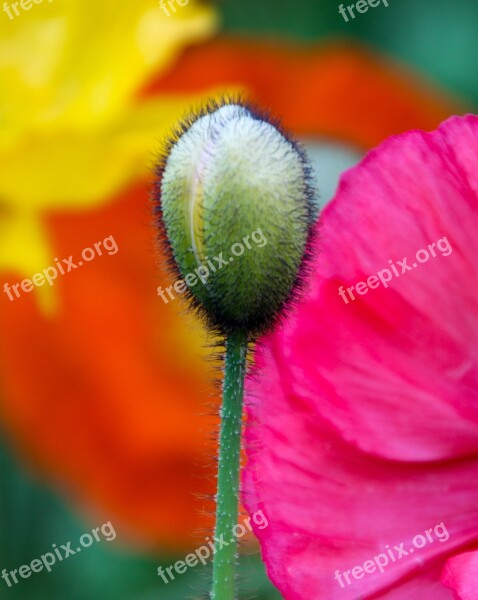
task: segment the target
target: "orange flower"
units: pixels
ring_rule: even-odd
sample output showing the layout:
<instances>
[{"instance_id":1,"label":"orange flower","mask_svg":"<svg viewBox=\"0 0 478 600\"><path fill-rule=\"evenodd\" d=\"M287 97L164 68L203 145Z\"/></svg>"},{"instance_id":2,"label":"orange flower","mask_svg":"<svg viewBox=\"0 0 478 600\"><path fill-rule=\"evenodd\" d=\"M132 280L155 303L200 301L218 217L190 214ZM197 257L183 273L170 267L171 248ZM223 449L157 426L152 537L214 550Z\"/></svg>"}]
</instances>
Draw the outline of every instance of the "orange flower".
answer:
<instances>
[{"instance_id":1,"label":"orange flower","mask_svg":"<svg viewBox=\"0 0 478 600\"><path fill-rule=\"evenodd\" d=\"M216 419L206 417L205 399L215 392L203 356L207 354L199 326L181 312L181 299L165 304L156 294L157 286L171 284L157 273L149 219L146 187L139 184L111 202L76 215L58 212L49 216L48 228L55 257L78 257L83 248L113 234L119 249L117 254L99 257L57 280L54 286L59 298L57 313L47 316L40 311L32 293L10 302L5 296L0 304L0 360L3 382L2 410L7 428L26 458L79 502L102 514L141 542L175 545L189 543L191 534L210 523L200 512L205 503L194 494L214 494L214 467L205 468L201 457L212 457L216 445L208 440ZM200 93L211 88L245 88L251 98L271 107L296 134L334 138L367 148L393 133L417 127L431 129L452 111L451 105L393 66L358 48L334 46L309 48L222 39L187 50L171 71L146 89L142 95ZM13 273L6 280L17 281Z\"/></svg>"},{"instance_id":2,"label":"orange flower","mask_svg":"<svg viewBox=\"0 0 478 600\"><path fill-rule=\"evenodd\" d=\"M352 43L308 46L293 46L272 42L266 43L220 38L186 50L179 64L164 77L148 88L148 92L177 93L197 91L220 84L224 86L246 88L254 99L283 117L284 125L298 135L313 135L340 140L366 148L372 147L389 135L414 128L433 129L457 107L456 101L448 100L401 67L378 57L362 47Z\"/></svg>"}]
</instances>

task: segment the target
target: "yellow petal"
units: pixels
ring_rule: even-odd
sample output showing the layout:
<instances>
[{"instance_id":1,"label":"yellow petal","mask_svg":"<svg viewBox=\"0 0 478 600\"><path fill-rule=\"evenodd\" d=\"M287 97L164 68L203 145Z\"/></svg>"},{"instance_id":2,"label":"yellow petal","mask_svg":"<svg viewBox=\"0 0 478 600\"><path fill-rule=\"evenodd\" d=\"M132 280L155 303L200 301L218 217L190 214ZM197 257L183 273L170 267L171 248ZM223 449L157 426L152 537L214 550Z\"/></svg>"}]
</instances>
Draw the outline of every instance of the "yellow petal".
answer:
<instances>
[{"instance_id":1,"label":"yellow petal","mask_svg":"<svg viewBox=\"0 0 478 600\"><path fill-rule=\"evenodd\" d=\"M182 114L190 102L189 98L160 98L139 101L138 93L153 75L168 67L184 45L210 37L218 27L215 11L196 0L192 0L169 17L157 4L148 0L88 0L36 1L27 12L17 6L19 14L10 20L6 10L0 36L0 270L16 271L22 277L28 277L52 263L53 253L41 223L42 211L63 208L82 208L107 201L146 169L156 142ZM45 307L52 307L52 289L38 290Z\"/></svg>"},{"instance_id":2,"label":"yellow petal","mask_svg":"<svg viewBox=\"0 0 478 600\"><path fill-rule=\"evenodd\" d=\"M194 0L170 17L150 0L95 1L71 0L50 3L45 0L8 22L8 17L3 14L5 20L0 37L0 115L4 123L0 135L0 147L15 136L33 129L40 132L51 131L51 127L83 130L102 122L116 119L151 75L168 66L182 46L188 43L206 38L213 34L217 27L216 12Z\"/></svg>"},{"instance_id":3,"label":"yellow petal","mask_svg":"<svg viewBox=\"0 0 478 600\"><path fill-rule=\"evenodd\" d=\"M2 169L0 176L0 197L11 210L21 207L32 211L85 207L108 201L120 190L139 176L144 175L152 164L153 154L163 138L192 105L198 103L205 96L209 97L217 95L216 90L206 90L204 96L174 96L151 99L134 106L118 120L94 131L79 133L55 132L44 136L36 134L26 136L7 152L0 150L0 162Z\"/></svg>"}]
</instances>

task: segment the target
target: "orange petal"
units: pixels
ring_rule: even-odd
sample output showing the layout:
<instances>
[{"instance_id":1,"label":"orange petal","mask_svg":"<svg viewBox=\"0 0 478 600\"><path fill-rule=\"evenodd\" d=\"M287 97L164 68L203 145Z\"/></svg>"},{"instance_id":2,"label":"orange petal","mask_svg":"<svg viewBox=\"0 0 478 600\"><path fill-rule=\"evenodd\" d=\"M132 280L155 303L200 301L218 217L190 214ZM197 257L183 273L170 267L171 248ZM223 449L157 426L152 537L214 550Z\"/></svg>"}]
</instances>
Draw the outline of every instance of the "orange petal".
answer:
<instances>
[{"instance_id":1,"label":"orange petal","mask_svg":"<svg viewBox=\"0 0 478 600\"><path fill-rule=\"evenodd\" d=\"M360 46L351 44L343 45L337 44L302 46L221 38L185 50L174 69L153 83L147 91L164 93L197 91L220 82L226 87L244 86L253 99L283 117L284 125L298 134L332 137L367 148L375 145L390 135L415 128L432 129L457 109L457 103L451 101L392 61L381 58Z\"/></svg>"}]
</instances>

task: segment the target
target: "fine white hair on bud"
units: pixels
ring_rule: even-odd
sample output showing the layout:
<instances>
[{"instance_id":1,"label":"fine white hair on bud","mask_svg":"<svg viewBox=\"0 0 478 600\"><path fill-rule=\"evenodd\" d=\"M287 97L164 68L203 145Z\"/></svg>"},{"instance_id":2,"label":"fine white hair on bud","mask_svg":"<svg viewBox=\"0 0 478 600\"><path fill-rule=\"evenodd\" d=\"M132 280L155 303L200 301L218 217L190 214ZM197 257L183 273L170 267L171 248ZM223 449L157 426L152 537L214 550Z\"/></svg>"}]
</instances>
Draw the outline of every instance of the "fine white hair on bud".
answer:
<instances>
[{"instance_id":1,"label":"fine white hair on bud","mask_svg":"<svg viewBox=\"0 0 478 600\"><path fill-rule=\"evenodd\" d=\"M210 103L200 113L189 116L168 142L157 167L154 191L155 221L169 256L169 262L176 276L185 280L193 306L200 310L214 329L223 334L243 332L251 339L273 327L289 304L296 299L302 288L309 261L318 212L317 192L309 162L303 149L271 118L239 100L229 100L220 104Z\"/></svg>"}]
</instances>

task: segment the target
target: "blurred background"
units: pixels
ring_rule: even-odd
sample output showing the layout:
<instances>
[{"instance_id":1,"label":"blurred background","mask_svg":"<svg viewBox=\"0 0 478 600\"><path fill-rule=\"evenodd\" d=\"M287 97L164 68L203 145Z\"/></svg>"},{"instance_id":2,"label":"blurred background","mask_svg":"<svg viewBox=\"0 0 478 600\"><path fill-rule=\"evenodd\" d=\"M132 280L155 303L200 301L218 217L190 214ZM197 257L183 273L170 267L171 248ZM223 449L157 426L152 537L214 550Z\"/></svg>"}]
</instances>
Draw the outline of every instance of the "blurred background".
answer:
<instances>
[{"instance_id":1,"label":"blurred background","mask_svg":"<svg viewBox=\"0 0 478 600\"><path fill-rule=\"evenodd\" d=\"M219 401L207 336L179 299L165 305L155 290L172 284L154 242L148 195L151 168L167 133L189 108L211 97L238 92L272 110L308 148L316 168L323 204L333 196L339 175L387 136L413 128L432 129L450 115L476 111L478 103L478 5L475 0L390 0L345 22L336 0L222 0L212 3L147 0L44 0L33 4L5 2L0 17L0 467L0 570L11 571L70 541L75 549L82 534L111 521L117 538L97 542L46 572L35 573L10 587L0 578L1 597L16 600L135 600L205 598L209 569L196 566L166 585L157 575L157 565L169 566L200 545L211 532L215 477L214 415ZM10 297L6 289L70 256L77 262L81 251L112 235L119 251L106 253L40 287ZM268 581L254 539L246 539L241 560L241 598L273 600L281 597Z\"/></svg>"}]
</instances>

